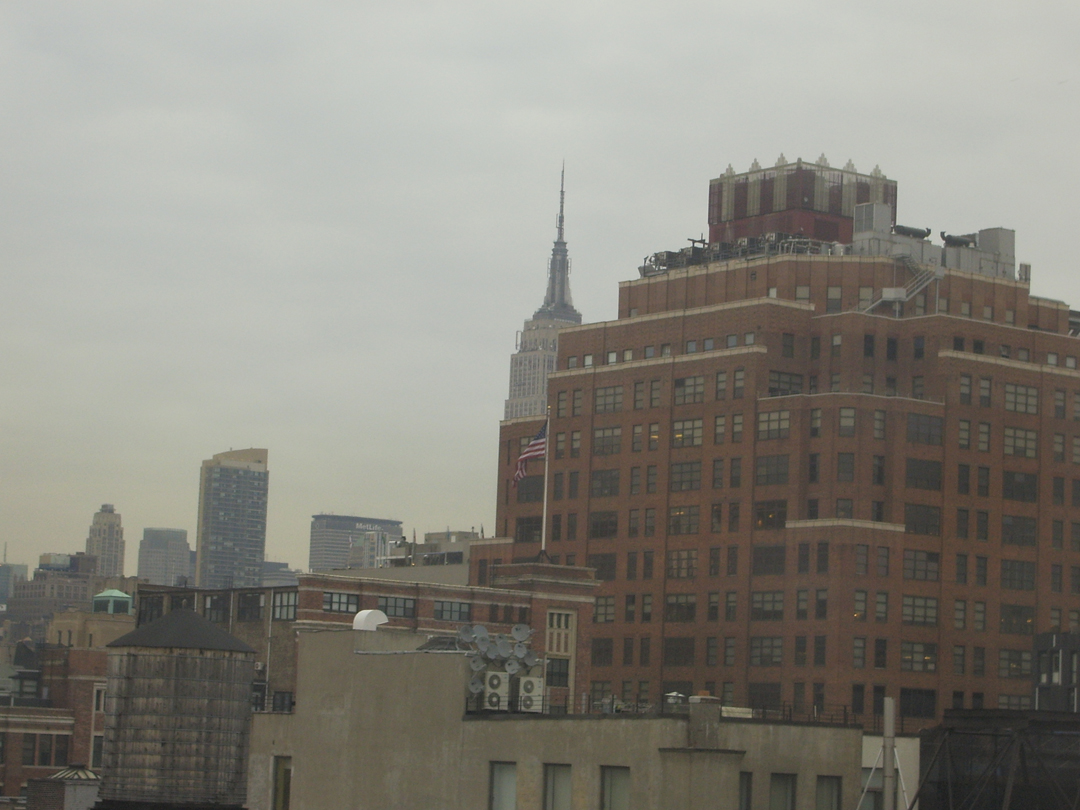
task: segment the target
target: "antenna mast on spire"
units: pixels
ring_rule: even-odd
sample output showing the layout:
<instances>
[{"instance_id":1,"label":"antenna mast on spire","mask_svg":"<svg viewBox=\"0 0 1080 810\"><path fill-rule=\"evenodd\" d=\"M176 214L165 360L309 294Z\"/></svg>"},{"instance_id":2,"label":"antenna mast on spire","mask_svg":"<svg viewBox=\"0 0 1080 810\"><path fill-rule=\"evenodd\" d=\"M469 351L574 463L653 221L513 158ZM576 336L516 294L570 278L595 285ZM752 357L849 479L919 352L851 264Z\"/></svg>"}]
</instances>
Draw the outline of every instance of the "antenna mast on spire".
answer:
<instances>
[{"instance_id":1,"label":"antenna mast on spire","mask_svg":"<svg viewBox=\"0 0 1080 810\"><path fill-rule=\"evenodd\" d=\"M564 213L565 187L564 183L565 177L565 161L563 161L560 179L560 204L557 222L557 242L564 242Z\"/></svg>"}]
</instances>

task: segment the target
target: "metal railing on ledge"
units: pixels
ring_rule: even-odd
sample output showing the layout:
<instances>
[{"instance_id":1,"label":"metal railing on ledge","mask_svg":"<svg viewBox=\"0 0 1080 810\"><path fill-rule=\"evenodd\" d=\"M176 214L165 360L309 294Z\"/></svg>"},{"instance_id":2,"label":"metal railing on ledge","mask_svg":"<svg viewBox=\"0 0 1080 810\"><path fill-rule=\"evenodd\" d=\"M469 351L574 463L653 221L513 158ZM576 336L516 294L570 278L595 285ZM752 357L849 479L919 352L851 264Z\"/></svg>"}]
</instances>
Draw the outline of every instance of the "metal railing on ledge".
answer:
<instances>
[{"instance_id":1,"label":"metal railing on ledge","mask_svg":"<svg viewBox=\"0 0 1080 810\"><path fill-rule=\"evenodd\" d=\"M10 694L0 694L0 707L26 707L49 708L53 705L50 698L45 698L21 696Z\"/></svg>"},{"instance_id":2,"label":"metal railing on ledge","mask_svg":"<svg viewBox=\"0 0 1080 810\"><path fill-rule=\"evenodd\" d=\"M629 715L634 716L687 716L690 710L690 701L685 697L674 700L667 698L663 701L626 701L610 697L594 699L587 695L581 695L575 700L568 696L554 697L529 697L507 698L491 693L466 696L465 714L494 716L539 714L561 716ZM719 706L722 717L770 722L809 722L833 725L865 725L871 718L867 715L854 715L846 705L804 706L799 707L786 704L776 707L753 707Z\"/></svg>"}]
</instances>

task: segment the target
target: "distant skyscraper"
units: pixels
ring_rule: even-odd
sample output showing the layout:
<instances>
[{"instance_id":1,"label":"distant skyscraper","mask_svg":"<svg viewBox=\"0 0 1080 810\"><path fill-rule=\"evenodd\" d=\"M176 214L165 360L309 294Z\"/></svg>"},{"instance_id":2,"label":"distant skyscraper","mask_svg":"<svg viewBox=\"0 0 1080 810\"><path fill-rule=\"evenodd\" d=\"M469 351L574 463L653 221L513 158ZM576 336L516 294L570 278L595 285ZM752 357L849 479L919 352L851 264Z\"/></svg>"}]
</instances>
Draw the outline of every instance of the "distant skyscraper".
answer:
<instances>
[{"instance_id":1,"label":"distant skyscraper","mask_svg":"<svg viewBox=\"0 0 1080 810\"><path fill-rule=\"evenodd\" d=\"M86 547L86 553L98 557L97 571L100 576L115 577L124 576L124 565L125 545L120 515L112 504L103 504L99 512L95 513L89 531Z\"/></svg>"},{"instance_id":2,"label":"distant skyscraper","mask_svg":"<svg viewBox=\"0 0 1080 810\"><path fill-rule=\"evenodd\" d=\"M343 569L351 564L358 567L374 567L378 549L373 546L370 555L365 552L371 543L378 544L378 538L369 535L383 534L382 547L402 537L402 521L338 515L321 514L312 516L309 557L309 571ZM357 546L357 552L353 552L353 546ZM349 557L353 553L352 562Z\"/></svg>"},{"instance_id":3,"label":"distant skyscraper","mask_svg":"<svg viewBox=\"0 0 1080 810\"><path fill-rule=\"evenodd\" d=\"M190 556L191 552L186 530L166 528L145 528L139 549L138 568L138 577L156 585L176 586L181 580L187 581L191 574Z\"/></svg>"},{"instance_id":4,"label":"distant skyscraper","mask_svg":"<svg viewBox=\"0 0 1080 810\"><path fill-rule=\"evenodd\" d=\"M0 565L0 603L6 603L14 590L14 583L22 581L26 581L28 577L28 566L24 564L12 564L4 563Z\"/></svg>"},{"instance_id":5,"label":"distant skyscraper","mask_svg":"<svg viewBox=\"0 0 1080 810\"><path fill-rule=\"evenodd\" d=\"M268 477L266 449L246 449L217 454L202 463L197 538L197 585L206 588L260 587L265 546Z\"/></svg>"},{"instance_id":6,"label":"distant skyscraper","mask_svg":"<svg viewBox=\"0 0 1080 810\"><path fill-rule=\"evenodd\" d=\"M547 377L555 368L557 353L557 334L562 327L581 324L582 316L573 306L570 292L569 279L570 265L564 234L564 184L561 180L557 233L549 266L547 290L543 304L525 324L519 338L517 350L511 359L509 397L506 401L504 415L506 419L544 414L547 406Z\"/></svg>"}]
</instances>

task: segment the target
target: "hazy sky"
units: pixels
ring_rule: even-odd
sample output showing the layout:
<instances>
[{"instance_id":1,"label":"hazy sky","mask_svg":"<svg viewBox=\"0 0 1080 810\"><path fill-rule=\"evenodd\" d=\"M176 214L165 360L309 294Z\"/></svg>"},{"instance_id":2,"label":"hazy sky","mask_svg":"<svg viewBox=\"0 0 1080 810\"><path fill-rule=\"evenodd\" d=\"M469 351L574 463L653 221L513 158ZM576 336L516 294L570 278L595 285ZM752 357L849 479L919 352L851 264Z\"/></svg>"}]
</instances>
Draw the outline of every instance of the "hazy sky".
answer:
<instances>
[{"instance_id":1,"label":"hazy sky","mask_svg":"<svg viewBox=\"0 0 1080 810\"><path fill-rule=\"evenodd\" d=\"M958 233L996 226L1016 228L1019 260L1033 263L1033 292L1080 304L1075 232L1080 116L1080 6L1064 2L755 2L381 2L6 2L0 5L0 537L11 561L33 563L40 552L82 549L93 512L106 501L123 514L130 574L144 526L196 527L199 462L229 448L269 447L270 476L267 557L306 567L309 516L324 511L401 519L409 532L494 525L497 437L515 332L542 301L557 203L559 165L567 160L567 223L574 301L587 322L615 317L618 281L632 278L645 254L680 247L707 230L707 183L727 167L825 156L899 180L899 222Z\"/></svg>"}]
</instances>

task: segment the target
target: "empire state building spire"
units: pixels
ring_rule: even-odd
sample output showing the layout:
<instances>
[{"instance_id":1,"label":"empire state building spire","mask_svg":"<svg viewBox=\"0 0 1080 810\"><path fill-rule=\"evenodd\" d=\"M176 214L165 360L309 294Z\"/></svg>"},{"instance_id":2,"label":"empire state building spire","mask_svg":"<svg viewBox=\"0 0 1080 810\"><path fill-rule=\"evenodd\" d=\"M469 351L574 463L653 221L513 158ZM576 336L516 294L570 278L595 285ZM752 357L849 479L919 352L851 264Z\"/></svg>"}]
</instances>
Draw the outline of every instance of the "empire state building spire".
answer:
<instances>
[{"instance_id":1,"label":"empire state building spire","mask_svg":"<svg viewBox=\"0 0 1080 810\"><path fill-rule=\"evenodd\" d=\"M549 264L548 283L544 303L524 325L517 337L516 351L511 357L511 366L509 395L505 403L505 418L537 417L546 414L547 402L547 376L556 369L558 331L563 328L581 324L582 316L573 306L569 286L569 259L564 235L565 173L564 167L560 183L560 200L556 236Z\"/></svg>"},{"instance_id":2,"label":"empire state building spire","mask_svg":"<svg viewBox=\"0 0 1080 810\"><path fill-rule=\"evenodd\" d=\"M557 221L557 232L549 265L548 285L543 305L534 313L534 318L552 319L581 324L581 315L573 306L569 284L570 265L564 236L565 166L563 166L560 181L560 200Z\"/></svg>"}]
</instances>

